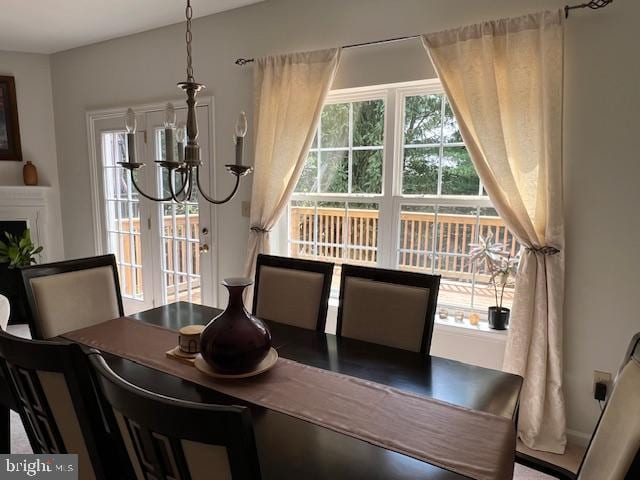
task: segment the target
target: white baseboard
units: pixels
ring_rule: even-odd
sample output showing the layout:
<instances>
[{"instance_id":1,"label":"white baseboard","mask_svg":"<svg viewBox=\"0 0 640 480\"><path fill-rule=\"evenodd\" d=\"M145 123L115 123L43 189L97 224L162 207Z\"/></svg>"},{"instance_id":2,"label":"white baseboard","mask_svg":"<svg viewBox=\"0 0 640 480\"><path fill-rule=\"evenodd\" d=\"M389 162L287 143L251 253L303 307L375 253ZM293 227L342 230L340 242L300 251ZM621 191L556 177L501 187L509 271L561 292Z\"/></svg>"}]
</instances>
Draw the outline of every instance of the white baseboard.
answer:
<instances>
[{"instance_id":1,"label":"white baseboard","mask_svg":"<svg viewBox=\"0 0 640 480\"><path fill-rule=\"evenodd\" d=\"M567 438L568 442L574 445L585 447L587 446L590 440L592 435L588 433L582 432L576 430L568 429L567 432Z\"/></svg>"}]
</instances>

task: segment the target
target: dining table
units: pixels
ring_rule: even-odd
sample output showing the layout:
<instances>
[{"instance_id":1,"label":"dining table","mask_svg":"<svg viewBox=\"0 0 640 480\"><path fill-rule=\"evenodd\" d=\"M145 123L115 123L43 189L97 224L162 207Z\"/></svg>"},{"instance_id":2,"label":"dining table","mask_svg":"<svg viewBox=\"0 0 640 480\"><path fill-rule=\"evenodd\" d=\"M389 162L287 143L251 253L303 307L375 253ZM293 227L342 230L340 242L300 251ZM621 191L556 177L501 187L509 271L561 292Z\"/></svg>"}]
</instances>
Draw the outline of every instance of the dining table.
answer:
<instances>
[{"instance_id":1,"label":"dining table","mask_svg":"<svg viewBox=\"0 0 640 480\"><path fill-rule=\"evenodd\" d=\"M307 480L320 479L419 479L448 480L470 478L447 469L290 415L231 396L105 351L103 355L109 366L124 379L144 389L170 397L201 403L246 406L251 411L263 479L303 478ZM467 409L510 419L515 424L522 381L521 377L500 371L479 367L448 359L361 341L262 319L271 332L273 347L277 350L279 357L320 369L372 382ZM220 309L187 302L177 302L134 314L130 317L138 321L176 331L187 325L207 324L220 313ZM7 407L0 387L0 448L8 438L8 417L4 414ZM482 449L483 443L480 437L475 448Z\"/></svg>"}]
</instances>

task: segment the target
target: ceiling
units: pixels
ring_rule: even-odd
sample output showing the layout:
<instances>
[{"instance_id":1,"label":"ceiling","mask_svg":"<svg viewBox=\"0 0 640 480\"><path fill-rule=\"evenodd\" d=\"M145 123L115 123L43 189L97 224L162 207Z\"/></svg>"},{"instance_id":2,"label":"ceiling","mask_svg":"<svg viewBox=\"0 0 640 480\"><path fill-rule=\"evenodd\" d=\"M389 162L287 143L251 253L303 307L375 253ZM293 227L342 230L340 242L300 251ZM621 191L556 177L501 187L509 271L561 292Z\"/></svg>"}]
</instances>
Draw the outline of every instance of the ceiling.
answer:
<instances>
[{"instance_id":1,"label":"ceiling","mask_svg":"<svg viewBox=\"0 0 640 480\"><path fill-rule=\"evenodd\" d=\"M52 53L144 31L184 21L186 1L180 0L0 0L0 50L40 53ZM205 16L259 2L264 0L192 0L194 18Z\"/></svg>"}]
</instances>

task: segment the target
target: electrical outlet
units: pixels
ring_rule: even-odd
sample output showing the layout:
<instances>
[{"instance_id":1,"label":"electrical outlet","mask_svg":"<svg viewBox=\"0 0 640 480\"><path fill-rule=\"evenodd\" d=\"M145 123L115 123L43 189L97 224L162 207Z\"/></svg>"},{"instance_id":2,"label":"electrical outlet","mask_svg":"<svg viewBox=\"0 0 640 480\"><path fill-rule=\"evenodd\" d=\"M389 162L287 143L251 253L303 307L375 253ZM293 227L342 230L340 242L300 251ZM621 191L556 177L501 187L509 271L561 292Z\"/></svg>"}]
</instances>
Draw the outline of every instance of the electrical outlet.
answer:
<instances>
[{"instance_id":1,"label":"electrical outlet","mask_svg":"<svg viewBox=\"0 0 640 480\"><path fill-rule=\"evenodd\" d=\"M251 205L249 201L242 201L241 204L241 215L244 217L249 218L250 216L250 211Z\"/></svg>"},{"instance_id":2,"label":"electrical outlet","mask_svg":"<svg viewBox=\"0 0 640 480\"><path fill-rule=\"evenodd\" d=\"M612 379L611 373L607 372L598 371L594 371L593 382L593 390L595 396L596 384L599 383L605 384L607 388L607 392L609 393Z\"/></svg>"}]
</instances>

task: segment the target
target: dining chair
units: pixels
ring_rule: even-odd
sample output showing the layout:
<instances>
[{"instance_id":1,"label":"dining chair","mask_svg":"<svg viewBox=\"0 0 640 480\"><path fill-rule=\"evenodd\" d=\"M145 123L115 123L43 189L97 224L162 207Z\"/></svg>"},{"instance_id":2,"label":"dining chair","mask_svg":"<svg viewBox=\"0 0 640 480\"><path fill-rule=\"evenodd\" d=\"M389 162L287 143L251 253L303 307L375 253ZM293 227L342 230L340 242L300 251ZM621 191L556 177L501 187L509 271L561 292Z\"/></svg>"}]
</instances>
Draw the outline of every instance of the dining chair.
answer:
<instances>
[{"instance_id":1,"label":"dining chair","mask_svg":"<svg viewBox=\"0 0 640 480\"><path fill-rule=\"evenodd\" d=\"M640 332L632 338L614 383L612 391L601 415L577 475L577 480L628 480L640 478Z\"/></svg>"},{"instance_id":2,"label":"dining chair","mask_svg":"<svg viewBox=\"0 0 640 480\"><path fill-rule=\"evenodd\" d=\"M10 315L10 307L9 300L4 296L0 294L0 328L4 331L7 327Z\"/></svg>"},{"instance_id":3,"label":"dining chair","mask_svg":"<svg viewBox=\"0 0 640 480\"><path fill-rule=\"evenodd\" d=\"M113 449L106 432L91 376L91 370L86 356L78 344L63 342L30 340L16 337L0 331L0 368L16 405L10 407L18 411L34 453L41 454L77 454L79 459L79 479L84 480L108 480L121 477L115 470L116 466L110 459L110 453Z\"/></svg>"},{"instance_id":4,"label":"dining chair","mask_svg":"<svg viewBox=\"0 0 640 480\"><path fill-rule=\"evenodd\" d=\"M124 312L116 263L114 255L100 256L32 266L22 269L22 278L25 290L29 313L31 334L33 339L48 339L67 332L123 316Z\"/></svg>"},{"instance_id":5,"label":"dining chair","mask_svg":"<svg viewBox=\"0 0 640 480\"><path fill-rule=\"evenodd\" d=\"M276 322L324 332L325 328L330 290L334 266L333 263L260 254L257 258L253 304L253 314L260 318Z\"/></svg>"},{"instance_id":6,"label":"dining chair","mask_svg":"<svg viewBox=\"0 0 640 480\"><path fill-rule=\"evenodd\" d=\"M224 406L196 403L171 398L150 392L129 383L112 371L98 352L89 355L96 374L96 381L105 401L111 409L115 423L110 430L120 433L137 479L148 478L171 480L199 480L208 479L259 480L261 476L250 411L246 408L237 406Z\"/></svg>"},{"instance_id":7,"label":"dining chair","mask_svg":"<svg viewBox=\"0 0 640 480\"><path fill-rule=\"evenodd\" d=\"M540 459L518 452L517 457L518 463L562 480L640 480L640 332L631 339L615 379L612 390L599 419L584 456L576 474Z\"/></svg>"},{"instance_id":8,"label":"dining chair","mask_svg":"<svg viewBox=\"0 0 640 480\"><path fill-rule=\"evenodd\" d=\"M402 349L429 354L434 318L441 276L394 270L390 270L345 264L342 267L340 295L337 323L337 335Z\"/></svg>"}]
</instances>

